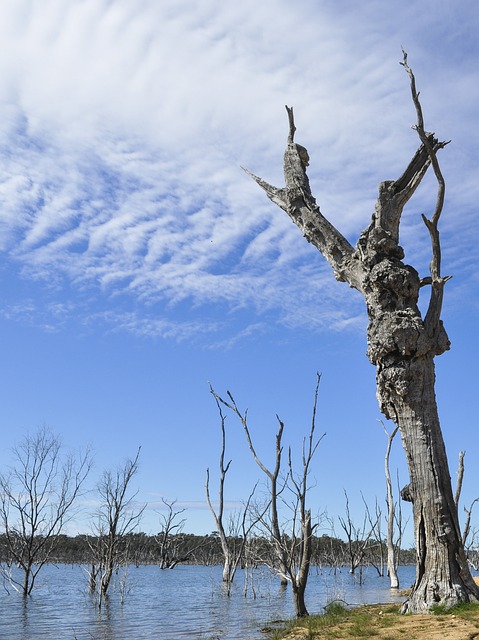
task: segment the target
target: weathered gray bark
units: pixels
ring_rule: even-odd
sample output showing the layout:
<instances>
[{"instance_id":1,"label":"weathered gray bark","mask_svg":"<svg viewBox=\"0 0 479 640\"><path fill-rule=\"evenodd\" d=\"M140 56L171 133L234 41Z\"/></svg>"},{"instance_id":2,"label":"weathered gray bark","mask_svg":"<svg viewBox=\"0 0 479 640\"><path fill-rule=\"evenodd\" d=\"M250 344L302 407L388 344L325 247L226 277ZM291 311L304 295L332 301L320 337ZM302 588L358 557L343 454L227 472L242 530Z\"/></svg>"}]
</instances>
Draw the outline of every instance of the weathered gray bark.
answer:
<instances>
[{"instance_id":1,"label":"weathered gray bark","mask_svg":"<svg viewBox=\"0 0 479 640\"><path fill-rule=\"evenodd\" d=\"M295 128L292 109L288 108L290 131L284 159L285 188L279 189L250 174L265 191L270 199L287 212L309 242L316 246L330 264L338 280L347 282L364 295L369 319L367 354L377 373L377 396L381 412L399 426L410 473L409 497L413 504L417 562L416 580L410 596L403 607L403 611L413 613L428 611L435 603L450 606L460 601L479 600L479 590L472 579L463 548L445 448L439 421L435 393L434 357L449 349L450 343L440 318L444 285L448 278L440 276L440 245L437 225L444 201L444 182L435 153L448 143L439 142L433 134L425 132L414 76L404 54L403 64L410 78L412 95L418 118L416 128L421 144L402 176L398 180L382 182L371 224L361 235L355 248L324 218L311 192L306 171L309 161L307 150L294 143ZM403 262L404 252L399 245L399 226L403 208L415 191L431 165L438 181L438 193L435 212L431 219L423 218L432 238L431 275L421 280L416 270ZM418 304L420 286L431 285L430 304L423 319Z\"/></svg>"}]
</instances>

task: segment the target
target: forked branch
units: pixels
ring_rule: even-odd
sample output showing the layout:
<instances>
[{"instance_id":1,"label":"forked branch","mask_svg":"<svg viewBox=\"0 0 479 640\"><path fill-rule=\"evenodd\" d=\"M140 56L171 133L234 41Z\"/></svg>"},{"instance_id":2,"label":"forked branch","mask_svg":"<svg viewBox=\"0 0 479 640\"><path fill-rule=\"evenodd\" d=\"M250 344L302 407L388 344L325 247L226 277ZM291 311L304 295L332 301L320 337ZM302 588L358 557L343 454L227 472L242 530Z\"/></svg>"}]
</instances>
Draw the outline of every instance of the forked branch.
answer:
<instances>
[{"instance_id":1,"label":"forked branch","mask_svg":"<svg viewBox=\"0 0 479 640\"><path fill-rule=\"evenodd\" d=\"M288 115L289 129L286 149L283 162L285 181L285 188L277 188L245 169L246 173L252 177L272 201L285 211L301 231L306 239L321 252L333 269L336 279L347 282L353 287L361 291L363 286L365 273L362 265L353 247L345 237L321 214L320 209L311 191L306 169L309 165L309 155L305 148L294 142L294 136L296 129L292 107L286 107Z\"/></svg>"},{"instance_id":2,"label":"forked branch","mask_svg":"<svg viewBox=\"0 0 479 640\"><path fill-rule=\"evenodd\" d=\"M410 79L411 93L417 116L417 123L413 127L427 151L435 174L438 186L435 209L432 218L428 219L423 213L422 218L429 232L432 246L432 259L430 265L431 282L432 288L430 301L425 320L425 325L431 335L437 332L440 326L440 317L442 306L444 283L453 276L441 277L441 251L438 224L444 206L445 192L445 181L438 161L436 152L439 148L443 148L450 142L441 142L434 145L434 137L425 131L423 114L418 92L416 86L415 77L407 61L407 54L403 49L403 59L400 64L404 67ZM429 282L428 278L425 282Z\"/></svg>"}]
</instances>

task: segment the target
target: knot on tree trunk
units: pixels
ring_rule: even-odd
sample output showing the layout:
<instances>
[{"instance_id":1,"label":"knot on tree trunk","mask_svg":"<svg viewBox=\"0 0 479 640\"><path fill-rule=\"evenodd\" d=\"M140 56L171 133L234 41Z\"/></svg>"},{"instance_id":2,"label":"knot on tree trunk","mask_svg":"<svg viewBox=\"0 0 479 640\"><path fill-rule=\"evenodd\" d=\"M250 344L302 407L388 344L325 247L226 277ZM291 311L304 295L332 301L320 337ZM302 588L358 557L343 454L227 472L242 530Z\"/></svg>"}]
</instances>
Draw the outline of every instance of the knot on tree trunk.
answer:
<instances>
[{"instance_id":1,"label":"knot on tree trunk","mask_svg":"<svg viewBox=\"0 0 479 640\"><path fill-rule=\"evenodd\" d=\"M377 397L380 410L387 418L396 422L398 418L397 411L398 404L407 396L409 391L410 377L406 362L396 361L394 358L394 363L387 362L377 367Z\"/></svg>"},{"instance_id":2,"label":"knot on tree trunk","mask_svg":"<svg viewBox=\"0 0 479 640\"><path fill-rule=\"evenodd\" d=\"M422 320L411 308L400 311L379 313L370 323L368 329L368 346L367 355L373 364L378 365L387 355L396 355L400 358L417 356L424 329Z\"/></svg>"},{"instance_id":3,"label":"knot on tree trunk","mask_svg":"<svg viewBox=\"0 0 479 640\"><path fill-rule=\"evenodd\" d=\"M364 286L368 304L371 310L377 308L392 311L410 308L416 309L418 316L417 304L420 286L420 279L416 270L397 259L384 258L373 265L365 279Z\"/></svg>"},{"instance_id":4,"label":"knot on tree trunk","mask_svg":"<svg viewBox=\"0 0 479 640\"><path fill-rule=\"evenodd\" d=\"M378 262L385 258L390 258L402 260L405 254L403 248L398 244L396 239L391 232L381 227L376 226L376 216L373 216L373 220L371 224L360 236L356 246L356 250L366 267L371 267Z\"/></svg>"},{"instance_id":5,"label":"knot on tree trunk","mask_svg":"<svg viewBox=\"0 0 479 640\"><path fill-rule=\"evenodd\" d=\"M439 320L434 333L431 339L433 340L435 347L434 351L435 355L440 355L449 350L451 345L448 335L444 327L442 320Z\"/></svg>"},{"instance_id":6,"label":"knot on tree trunk","mask_svg":"<svg viewBox=\"0 0 479 640\"><path fill-rule=\"evenodd\" d=\"M408 502L412 503L414 502L411 488L409 484L408 484L400 491L402 500Z\"/></svg>"}]
</instances>

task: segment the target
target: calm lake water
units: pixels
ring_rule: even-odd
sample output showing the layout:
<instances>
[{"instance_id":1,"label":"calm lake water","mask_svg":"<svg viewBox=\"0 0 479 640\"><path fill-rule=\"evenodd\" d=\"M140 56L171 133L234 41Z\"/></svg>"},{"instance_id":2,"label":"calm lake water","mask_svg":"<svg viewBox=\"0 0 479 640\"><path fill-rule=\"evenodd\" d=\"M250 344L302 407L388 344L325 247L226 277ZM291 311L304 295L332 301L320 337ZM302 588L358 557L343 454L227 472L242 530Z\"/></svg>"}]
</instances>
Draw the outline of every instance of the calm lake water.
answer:
<instances>
[{"instance_id":1,"label":"calm lake water","mask_svg":"<svg viewBox=\"0 0 479 640\"><path fill-rule=\"evenodd\" d=\"M108 601L99 612L87 589L87 578L84 567L76 565L44 566L38 577L38 586L26 601L7 585L0 585L0 640L157 640L260 640L266 636L260 630L278 620L294 617L290 587L282 590L278 581L267 569L257 569L251 577L239 570L229 597L221 584L221 567L179 566L172 570L161 570L155 566L128 567L123 603L120 590L123 573L118 575ZM380 578L372 568L364 572L362 585L344 569L335 575L328 568L320 571L313 567L308 584L306 601L310 613L319 613L327 602L340 598L349 604L399 602L404 599L390 592L387 578ZM415 567L400 567L401 586L405 588L411 585L414 579Z\"/></svg>"}]
</instances>

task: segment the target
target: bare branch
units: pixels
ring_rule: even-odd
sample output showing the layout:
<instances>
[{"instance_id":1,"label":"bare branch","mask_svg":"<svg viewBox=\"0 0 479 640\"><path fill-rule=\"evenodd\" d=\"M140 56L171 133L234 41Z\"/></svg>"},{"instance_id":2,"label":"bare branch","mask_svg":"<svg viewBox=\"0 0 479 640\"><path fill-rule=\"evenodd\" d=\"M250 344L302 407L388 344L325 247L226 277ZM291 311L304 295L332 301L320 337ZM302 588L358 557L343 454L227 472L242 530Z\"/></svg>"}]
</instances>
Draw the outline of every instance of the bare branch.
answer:
<instances>
[{"instance_id":1,"label":"bare branch","mask_svg":"<svg viewBox=\"0 0 479 640\"><path fill-rule=\"evenodd\" d=\"M468 509L464 507L464 510L466 514L466 520L463 533L462 540L464 545L466 544L470 531L470 524L473 508L475 504L479 501L479 498L475 498Z\"/></svg>"},{"instance_id":2,"label":"bare branch","mask_svg":"<svg viewBox=\"0 0 479 640\"><path fill-rule=\"evenodd\" d=\"M463 481L464 473L464 462L465 452L460 450L459 454L458 465L457 478L456 489L454 497L454 501L456 505L456 508L458 508Z\"/></svg>"},{"instance_id":3,"label":"bare branch","mask_svg":"<svg viewBox=\"0 0 479 640\"><path fill-rule=\"evenodd\" d=\"M401 63L410 78L411 93L417 116L417 123L413 128L417 132L420 139L426 149L435 174L438 186L435 209L431 220L422 214L422 218L429 232L432 246L432 259L430 265L430 270L432 282L431 297L424 323L431 337L441 329L440 318L442 307L444 285L451 276L441 277L441 252L438 222L443 209L445 194L445 181L438 162L436 151L445 146L450 142L438 143L433 136L425 131L423 114L418 92L416 86L415 77L407 61L407 54L403 49L403 59Z\"/></svg>"},{"instance_id":4,"label":"bare branch","mask_svg":"<svg viewBox=\"0 0 479 640\"><path fill-rule=\"evenodd\" d=\"M278 189L246 170L245 171L263 188L270 199L287 213L293 221L300 229L307 240L320 250L333 269L335 277L339 280L347 282L353 287L362 292L364 274L364 270L353 247L343 235L323 216L311 192L306 170L309 163L309 155L305 148L293 142L295 130L293 107L286 107L288 115L289 127L288 141L284 156L284 170L286 189Z\"/></svg>"}]
</instances>

